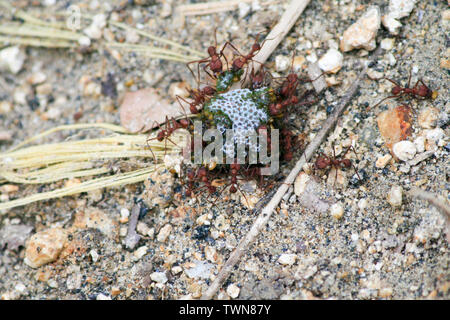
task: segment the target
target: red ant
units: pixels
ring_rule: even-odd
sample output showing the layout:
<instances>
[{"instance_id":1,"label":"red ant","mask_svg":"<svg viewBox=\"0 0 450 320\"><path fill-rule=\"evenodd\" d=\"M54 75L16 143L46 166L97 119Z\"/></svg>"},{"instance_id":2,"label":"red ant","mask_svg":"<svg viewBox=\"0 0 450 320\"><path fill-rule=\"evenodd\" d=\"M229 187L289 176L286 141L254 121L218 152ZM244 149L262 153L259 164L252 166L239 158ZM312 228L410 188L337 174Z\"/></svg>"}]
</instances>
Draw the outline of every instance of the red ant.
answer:
<instances>
[{"instance_id":1,"label":"red ant","mask_svg":"<svg viewBox=\"0 0 450 320\"><path fill-rule=\"evenodd\" d=\"M353 167L359 179L361 179L357 170L350 159L343 158L351 148L356 156L356 152L353 146L349 146L345 151L340 157L336 157L334 145L333 146L333 156L331 157L322 153L320 155L316 160L314 164L314 169L325 169L329 167L334 167L336 171L336 175L335 180L336 181L338 169L348 168Z\"/></svg>"},{"instance_id":2,"label":"red ant","mask_svg":"<svg viewBox=\"0 0 450 320\"><path fill-rule=\"evenodd\" d=\"M383 99L375 105L372 108L377 106L386 100L392 98L397 98L406 95L412 96L416 98L420 98L429 99L433 97L433 91L428 88L425 84L422 79L419 79L414 86L415 87L410 88L411 74L411 70L410 68L408 83L406 87L402 87L399 83L391 79L385 77L385 79L389 81L394 84L394 86L391 91L392 95L387 97Z\"/></svg>"},{"instance_id":3,"label":"red ant","mask_svg":"<svg viewBox=\"0 0 450 320\"><path fill-rule=\"evenodd\" d=\"M189 105L189 109L192 114L196 114L200 112L197 108L197 107L205 102L207 97L209 96L213 96L214 95L216 91L213 87L209 86L206 86L200 90L188 90L193 101L189 102L180 96L177 95L176 98L183 109L185 109L180 101L181 100L188 104Z\"/></svg>"},{"instance_id":4,"label":"red ant","mask_svg":"<svg viewBox=\"0 0 450 320\"><path fill-rule=\"evenodd\" d=\"M194 77L195 79L195 75L189 65L195 63L197 63L198 74L197 78L199 83L200 79L200 65L204 63L208 63L203 69L212 79L217 78L216 75L220 74L223 70L223 64L221 59L223 56L228 66L228 62L223 52L228 44L232 46L230 42L226 42L218 54L217 49L217 40L216 33L217 29L216 28L214 33L215 39L215 46L209 46L207 50L209 57L198 60L188 62L186 65ZM207 66L212 71L213 75L212 75L206 70Z\"/></svg>"}]
</instances>

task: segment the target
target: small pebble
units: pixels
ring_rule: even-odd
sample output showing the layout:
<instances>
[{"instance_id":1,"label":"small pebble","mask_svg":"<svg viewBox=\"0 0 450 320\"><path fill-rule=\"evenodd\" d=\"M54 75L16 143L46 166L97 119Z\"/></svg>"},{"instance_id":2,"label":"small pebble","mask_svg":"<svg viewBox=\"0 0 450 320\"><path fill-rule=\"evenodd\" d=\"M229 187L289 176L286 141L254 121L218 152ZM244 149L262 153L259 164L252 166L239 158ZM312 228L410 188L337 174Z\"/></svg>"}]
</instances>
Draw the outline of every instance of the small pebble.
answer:
<instances>
[{"instance_id":1,"label":"small pebble","mask_svg":"<svg viewBox=\"0 0 450 320\"><path fill-rule=\"evenodd\" d=\"M383 25L387 28L390 33L396 35L399 29L403 25L397 20L399 19L408 16L415 6L416 0L390 0L387 14L382 17L382 21Z\"/></svg>"},{"instance_id":2,"label":"small pebble","mask_svg":"<svg viewBox=\"0 0 450 320\"><path fill-rule=\"evenodd\" d=\"M375 69L368 68L367 71L367 75L370 79L375 80L382 79L384 75L384 73L379 71L373 70Z\"/></svg>"},{"instance_id":3,"label":"small pebble","mask_svg":"<svg viewBox=\"0 0 450 320\"><path fill-rule=\"evenodd\" d=\"M386 155L379 157L376 162L375 166L380 169L384 168L389 162L392 158L393 157L389 154L386 154Z\"/></svg>"},{"instance_id":4,"label":"small pebble","mask_svg":"<svg viewBox=\"0 0 450 320\"><path fill-rule=\"evenodd\" d=\"M324 72L331 73L336 73L342 68L343 62L343 57L342 53L335 49L329 49L318 61L318 65Z\"/></svg>"},{"instance_id":5,"label":"small pebble","mask_svg":"<svg viewBox=\"0 0 450 320\"><path fill-rule=\"evenodd\" d=\"M47 77L45 73L41 72L36 72L32 74L32 75L27 78L27 82L32 85L42 84L42 83L46 81Z\"/></svg>"},{"instance_id":6,"label":"small pebble","mask_svg":"<svg viewBox=\"0 0 450 320\"><path fill-rule=\"evenodd\" d=\"M0 114L6 114L12 111L13 107L13 104L11 102L7 101L0 101Z\"/></svg>"},{"instance_id":7,"label":"small pebble","mask_svg":"<svg viewBox=\"0 0 450 320\"><path fill-rule=\"evenodd\" d=\"M160 242L165 242L170 234L172 230L172 226L170 224L166 224L164 227L163 226L157 236L157 240Z\"/></svg>"},{"instance_id":8,"label":"small pebble","mask_svg":"<svg viewBox=\"0 0 450 320\"><path fill-rule=\"evenodd\" d=\"M421 111L418 117L418 122L421 127L427 129L431 129L436 127L437 122L439 118L439 109L438 109L434 107L427 107Z\"/></svg>"},{"instance_id":9,"label":"small pebble","mask_svg":"<svg viewBox=\"0 0 450 320\"><path fill-rule=\"evenodd\" d=\"M407 161L413 159L417 151L415 144L409 141L404 140L404 141L397 142L397 143L393 145L393 152L395 156L399 159L403 161Z\"/></svg>"},{"instance_id":10,"label":"small pebble","mask_svg":"<svg viewBox=\"0 0 450 320\"><path fill-rule=\"evenodd\" d=\"M36 233L27 241L26 246L25 257L24 262L29 266L33 268L37 268L43 265L56 260L62 250L67 239L67 232L60 228L52 228Z\"/></svg>"},{"instance_id":11,"label":"small pebble","mask_svg":"<svg viewBox=\"0 0 450 320\"><path fill-rule=\"evenodd\" d=\"M441 128L434 128L436 129L426 130L424 131L426 139L429 140L433 141L436 143L440 140L445 136L445 133L443 129Z\"/></svg>"},{"instance_id":12,"label":"small pebble","mask_svg":"<svg viewBox=\"0 0 450 320\"><path fill-rule=\"evenodd\" d=\"M92 259L92 260L94 263L98 261L99 256L97 252L93 249L89 252L89 253Z\"/></svg>"},{"instance_id":13,"label":"small pebble","mask_svg":"<svg viewBox=\"0 0 450 320\"><path fill-rule=\"evenodd\" d=\"M297 258L297 255L295 254L282 254L277 261L281 264L284 265L290 265L294 264Z\"/></svg>"},{"instance_id":14,"label":"small pebble","mask_svg":"<svg viewBox=\"0 0 450 320\"><path fill-rule=\"evenodd\" d=\"M369 51L374 50L376 47L375 37L380 26L381 20L380 9L376 6L370 6L362 17L361 17L352 25L344 32L343 37L340 43L340 47L341 51L346 52L355 49L363 48Z\"/></svg>"},{"instance_id":15,"label":"small pebble","mask_svg":"<svg viewBox=\"0 0 450 320\"><path fill-rule=\"evenodd\" d=\"M288 70L291 64L291 58L286 56L281 55L277 55L275 59L275 67L277 72L280 72Z\"/></svg>"},{"instance_id":16,"label":"small pebble","mask_svg":"<svg viewBox=\"0 0 450 320\"><path fill-rule=\"evenodd\" d=\"M151 280L154 281L158 283L165 283L169 280L164 272L153 272L150 276Z\"/></svg>"},{"instance_id":17,"label":"small pebble","mask_svg":"<svg viewBox=\"0 0 450 320\"><path fill-rule=\"evenodd\" d=\"M101 293L97 295L96 300L112 300L110 296L105 295Z\"/></svg>"},{"instance_id":18,"label":"small pebble","mask_svg":"<svg viewBox=\"0 0 450 320\"><path fill-rule=\"evenodd\" d=\"M13 46L15 47L10 47L0 50L0 71L8 71L16 75L22 68L25 61L27 57L24 50L17 46Z\"/></svg>"},{"instance_id":19,"label":"small pebble","mask_svg":"<svg viewBox=\"0 0 450 320\"><path fill-rule=\"evenodd\" d=\"M426 137L420 136L414 140L414 143L416 147L418 153L421 153L425 151L425 138Z\"/></svg>"},{"instance_id":20,"label":"small pebble","mask_svg":"<svg viewBox=\"0 0 450 320\"><path fill-rule=\"evenodd\" d=\"M358 208L361 210L365 210L367 208L368 204L368 200L365 198L363 198L359 200L358 203Z\"/></svg>"},{"instance_id":21,"label":"small pebble","mask_svg":"<svg viewBox=\"0 0 450 320\"><path fill-rule=\"evenodd\" d=\"M172 274L176 275L177 274L181 273L183 271L182 267L178 266L173 266L171 270Z\"/></svg>"},{"instance_id":22,"label":"small pebble","mask_svg":"<svg viewBox=\"0 0 450 320\"><path fill-rule=\"evenodd\" d=\"M206 259L212 262L216 262L218 257L217 252L215 248L210 246L205 247L205 251L204 249Z\"/></svg>"},{"instance_id":23,"label":"small pebble","mask_svg":"<svg viewBox=\"0 0 450 320\"><path fill-rule=\"evenodd\" d=\"M226 292L233 299L238 297L240 292L240 288L236 285L234 284L230 284L227 288Z\"/></svg>"},{"instance_id":24,"label":"small pebble","mask_svg":"<svg viewBox=\"0 0 450 320\"><path fill-rule=\"evenodd\" d=\"M394 207L400 207L402 204L402 199L403 189L401 186L395 185L393 186L392 186L387 196L387 200L390 205Z\"/></svg>"},{"instance_id":25,"label":"small pebble","mask_svg":"<svg viewBox=\"0 0 450 320\"><path fill-rule=\"evenodd\" d=\"M238 6L239 12L239 18L241 18L241 19L245 17L250 13L251 9L251 5L250 5L247 3L243 2L239 2Z\"/></svg>"},{"instance_id":26,"label":"small pebble","mask_svg":"<svg viewBox=\"0 0 450 320\"><path fill-rule=\"evenodd\" d=\"M381 40L380 44L381 48L387 51L391 50L394 46L395 43L395 39L393 38L386 38L382 40Z\"/></svg>"},{"instance_id":27,"label":"small pebble","mask_svg":"<svg viewBox=\"0 0 450 320\"><path fill-rule=\"evenodd\" d=\"M140 247L136 250L133 253L133 254L136 260L138 260L142 258L147 252L148 251L148 247L147 246L144 246Z\"/></svg>"},{"instance_id":28,"label":"small pebble","mask_svg":"<svg viewBox=\"0 0 450 320\"><path fill-rule=\"evenodd\" d=\"M344 211L344 210L341 204L339 203L334 203L330 208L330 214L333 218L337 219L341 219L343 217Z\"/></svg>"}]
</instances>

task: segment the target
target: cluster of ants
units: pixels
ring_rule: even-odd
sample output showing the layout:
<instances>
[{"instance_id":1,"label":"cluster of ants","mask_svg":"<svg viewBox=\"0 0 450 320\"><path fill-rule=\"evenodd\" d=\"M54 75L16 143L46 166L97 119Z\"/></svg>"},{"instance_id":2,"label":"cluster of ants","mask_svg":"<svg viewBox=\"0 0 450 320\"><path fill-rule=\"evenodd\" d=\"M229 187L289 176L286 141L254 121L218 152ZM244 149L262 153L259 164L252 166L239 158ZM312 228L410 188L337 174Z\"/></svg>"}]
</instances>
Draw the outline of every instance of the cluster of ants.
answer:
<instances>
[{"instance_id":1,"label":"cluster of ants","mask_svg":"<svg viewBox=\"0 0 450 320\"><path fill-rule=\"evenodd\" d=\"M206 119L203 109L211 100L232 89L233 84L240 82L241 88L246 85L247 75L249 79L248 89L253 90L269 86L268 74L271 80L281 79L272 77L265 69L264 64L254 60L255 55L260 51L264 43L260 44L257 37L248 54L243 54L230 42L226 42L219 51L216 44L207 49L208 57L186 63L187 67L197 81L198 89L189 89L189 101L180 96L176 97L182 109L185 110L183 103L189 107L190 113L198 116L202 119ZM280 129L280 144L283 160L291 161L293 157L293 150L303 143L297 140L292 131L288 129L286 116L288 107L308 106L316 101L307 99L313 90L306 90L300 97L297 93L300 84L315 81L305 78L301 78L291 69L291 73L282 78L281 84L274 81L276 88L269 87L271 94L267 109L270 120L253 129L257 131L266 130L273 128ZM239 164L235 159L234 163L228 165L212 163L186 169L184 186L186 186L185 195L191 196L200 191L206 189L209 194L217 193L217 186L223 186L222 191L229 187L230 193L235 193L239 190L238 181L238 175L244 180L259 178L262 183L261 165L255 165ZM340 169L354 168L359 180L362 180L351 160L343 157L351 150L356 154L355 150L351 145L343 154L337 157L333 148L333 156L320 154L314 162L314 169L322 170L331 168ZM376 106L387 99L400 97L406 95L425 98L431 98L434 93L419 79L414 87L410 88L411 73L407 86L403 87L391 79L386 79L395 85L392 90L392 95L380 101ZM178 120L166 118L165 129L160 130L155 139L159 141L169 140L173 132L181 128L186 129L193 134L191 117L186 117ZM202 70L215 84L207 84L200 88L201 81L200 76ZM225 55L226 47L233 51L233 59L230 64ZM270 152L270 135L266 134L267 144ZM190 66L196 65L197 76ZM229 176L229 180L219 178ZM255 63L259 64L259 68L254 67ZM191 150L193 150L193 138L192 143Z\"/></svg>"}]
</instances>

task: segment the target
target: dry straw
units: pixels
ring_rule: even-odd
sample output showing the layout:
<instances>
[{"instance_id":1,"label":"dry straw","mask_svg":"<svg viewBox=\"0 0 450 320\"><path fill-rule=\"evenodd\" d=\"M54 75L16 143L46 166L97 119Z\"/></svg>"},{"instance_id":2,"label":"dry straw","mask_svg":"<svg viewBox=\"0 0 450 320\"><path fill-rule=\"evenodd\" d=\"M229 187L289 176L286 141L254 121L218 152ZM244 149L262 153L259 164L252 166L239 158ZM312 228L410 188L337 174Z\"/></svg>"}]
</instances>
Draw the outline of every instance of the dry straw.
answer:
<instances>
[{"instance_id":1,"label":"dry straw","mask_svg":"<svg viewBox=\"0 0 450 320\"><path fill-rule=\"evenodd\" d=\"M87 180L51 191L36 194L8 202L0 203L0 211L38 201L52 199L108 187L121 186L144 181L150 173L162 165L162 160L166 154L180 154L184 141L182 132L175 133L170 139L178 145L170 143L160 142L152 137L145 134L130 134L122 127L110 124L78 124L74 125L67 125L54 128L25 141L7 152L0 154L0 178L12 183L25 184L46 184L71 179L89 177ZM64 130L74 130L79 134L82 129L102 129L103 133L106 131L113 132L102 137L92 139L68 140L56 143L42 144L27 146L34 142L39 141L53 133ZM118 166L127 168L134 166L134 170L111 174L113 165L118 162ZM149 161L137 161L141 159Z\"/></svg>"}]
</instances>

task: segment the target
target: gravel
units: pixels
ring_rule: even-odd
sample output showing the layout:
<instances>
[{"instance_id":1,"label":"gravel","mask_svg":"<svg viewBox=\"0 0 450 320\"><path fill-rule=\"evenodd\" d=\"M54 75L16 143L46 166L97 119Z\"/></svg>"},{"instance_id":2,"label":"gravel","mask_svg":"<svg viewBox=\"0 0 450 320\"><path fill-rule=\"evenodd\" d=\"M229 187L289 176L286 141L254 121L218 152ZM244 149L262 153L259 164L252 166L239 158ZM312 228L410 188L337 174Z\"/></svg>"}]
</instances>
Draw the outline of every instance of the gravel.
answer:
<instances>
[{"instance_id":1,"label":"gravel","mask_svg":"<svg viewBox=\"0 0 450 320\"><path fill-rule=\"evenodd\" d=\"M326 184L330 172L316 170L297 182L294 201L285 200L228 278L217 297L224 299L450 299L450 286L448 244L446 237L446 221L439 211L426 202L412 198L407 194L411 187L420 187L448 200L448 124L449 102L448 45L448 10L445 1L417 3L411 13L401 18L401 27L392 26L402 36L394 38L382 25L374 37L377 43L384 39L384 50L371 69L405 85L412 68L412 85L420 78L439 94L435 100L391 99L372 109L366 109L389 95L393 84L387 81L367 78L319 152L330 154L332 144L341 151L353 143L357 154L347 153L363 181L358 181L353 168L338 173L347 183ZM103 190L95 198L82 194L28 205L0 213L0 233L4 236L13 225L22 225L27 238L53 228L62 228L67 237L54 261L35 268L29 267L24 261L26 251L24 237L11 240L11 247L3 237L0 252L0 299L162 299L199 298L239 242L248 233L256 214L241 204L240 196L224 191L214 205L210 203L215 197L200 192L197 200L182 196L180 181L166 172L141 184ZM0 131L11 132L11 139L0 142L1 152L36 134L62 124L93 122L121 123L118 108L125 92L154 86L164 98L170 99L168 91L171 84L185 80L195 87L195 81L184 64L155 60L132 54L116 59L114 54L94 52L90 54L28 47L25 61L16 75L5 71L0 74ZM140 23L154 33L204 52L214 41L215 25L219 44L229 40L245 53L258 33L266 34L284 11L285 1L249 9L243 5L235 11L186 18L184 28L175 27L170 9L159 2L149 6L130 5L122 12L127 22ZM268 70L275 71L277 56L291 57L294 47L302 69L336 46L344 32L370 8L365 2L332 1L324 2L311 1L299 20L268 61ZM317 103L307 109L301 107L288 117L308 141L321 127L323 120L355 78L371 49L370 39L365 48L345 51L339 72L325 78L331 86L317 97ZM396 159L380 134L376 118L382 111L397 106L400 102L412 105L411 135L403 139L414 143L418 155L432 150L422 160L410 164ZM129 212L136 200L147 207L139 220L149 228L138 227L142 234L135 249L127 250L125 243ZM1 202L50 189L48 185L19 185L19 190L1 190ZM117 98L101 94L101 82L108 79L107 73L112 73L117 82ZM106 13L102 2L92 9L88 0L70 1L81 4L93 14ZM61 132L48 137L45 142L63 141L71 133ZM369 3L387 13L387 2L379 0ZM389 203L387 197L393 187L402 189L400 206L397 190ZM28 78L41 72L47 76L33 85ZM281 165L279 179L288 172L293 163ZM49 12L62 9L55 4L44 8ZM84 133L83 138L95 137L96 131ZM267 178L274 186L280 180ZM306 199L314 199L314 205L307 205ZM314 191L313 197L307 195L309 189ZM312 189L306 180L315 182Z\"/></svg>"}]
</instances>

